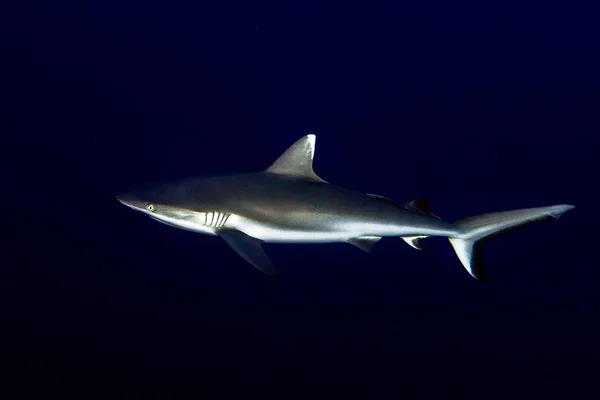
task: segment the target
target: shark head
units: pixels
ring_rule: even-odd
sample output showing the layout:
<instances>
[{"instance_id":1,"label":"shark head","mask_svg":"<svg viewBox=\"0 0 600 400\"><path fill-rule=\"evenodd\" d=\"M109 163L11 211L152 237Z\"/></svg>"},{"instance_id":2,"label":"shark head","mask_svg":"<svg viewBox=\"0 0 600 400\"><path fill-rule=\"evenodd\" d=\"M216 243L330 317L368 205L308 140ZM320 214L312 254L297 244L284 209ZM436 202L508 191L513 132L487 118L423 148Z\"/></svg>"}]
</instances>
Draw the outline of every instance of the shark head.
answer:
<instances>
[{"instance_id":1,"label":"shark head","mask_svg":"<svg viewBox=\"0 0 600 400\"><path fill-rule=\"evenodd\" d=\"M162 184L157 183L153 184L146 184L126 193L121 193L116 196L118 201L124 205L132 209L151 216L160 216L169 214L182 203L183 198L181 189L177 190L177 185L172 183Z\"/></svg>"},{"instance_id":2,"label":"shark head","mask_svg":"<svg viewBox=\"0 0 600 400\"><path fill-rule=\"evenodd\" d=\"M148 215L155 216L164 214L166 210L169 206L161 202L154 196L149 195L145 193L135 192L117 194L117 200L122 204L136 211L138 211Z\"/></svg>"},{"instance_id":3,"label":"shark head","mask_svg":"<svg viewBox=\"0 0 600 400\"><path fill-rule=\"evenodd\" d=\"M214 234L216 226L216 214L207 210L198 210L197 207L190 207L190 195L188 186L184 183L161 184L149 186L136 190L130 192L118 194L116 197L120 203L134 210L149 216L153 219L173 227L209 234ZM211 222L215 219L215 223Z\"/></svg>"},{"instance_id":4,"label":"shark head","mask_svg":"<svg viewBox=\"0 0 600 400\"><path fill-rule=\"evenodd\" d=\"M306 181L310 182L327 183L313 171L313 161L315 150L315 134L309 134L296 141L266 169L257 173L241 174L215 174L164 183L146 185L138 190L117 195L117 200L128 207L170 226L192 231L216 235L224 228L239 228L240 219L244 217L232 210L240 209L246 212L263 208L261 201L247 203L247 193L265 186L263 181L256 182L257 177L268 177L276 182L281 178L302 182Z\"/></svg>"}]
</instances>

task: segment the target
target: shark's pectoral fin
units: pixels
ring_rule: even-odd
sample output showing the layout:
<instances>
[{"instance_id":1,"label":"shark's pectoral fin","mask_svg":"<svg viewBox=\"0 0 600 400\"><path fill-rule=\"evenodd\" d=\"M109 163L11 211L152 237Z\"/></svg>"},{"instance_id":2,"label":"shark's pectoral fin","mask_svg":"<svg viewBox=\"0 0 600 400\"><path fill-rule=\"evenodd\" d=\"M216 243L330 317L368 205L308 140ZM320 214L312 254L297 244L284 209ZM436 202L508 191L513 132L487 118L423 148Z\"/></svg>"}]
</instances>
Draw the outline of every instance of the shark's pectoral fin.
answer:
<instances>
[{"instance_id":1,"label":"shark's pectoral fin","mask_svg":"<svg viewBox=\"0 0 600 400\"><path fill-rule=\"evenodd\" d=\"M366 252L371 252L373 247L373 246L382 238L378 236L363 236L365 237L354 238L347 240L347 242Z\"/></svg>"},{"instance_id":2,"label":"shark's pectoral fin","mask_svg":"<svg viewBox=\"0 0 600 400\"><path fill-rule=\"evenodd\" d=\"M273 275L276 273L275 268L261 246L261 241L237 230L223 229L218 232L218 235L224 239L238 254L257 269L268 275Z\"/></svg>"}]
</instances>

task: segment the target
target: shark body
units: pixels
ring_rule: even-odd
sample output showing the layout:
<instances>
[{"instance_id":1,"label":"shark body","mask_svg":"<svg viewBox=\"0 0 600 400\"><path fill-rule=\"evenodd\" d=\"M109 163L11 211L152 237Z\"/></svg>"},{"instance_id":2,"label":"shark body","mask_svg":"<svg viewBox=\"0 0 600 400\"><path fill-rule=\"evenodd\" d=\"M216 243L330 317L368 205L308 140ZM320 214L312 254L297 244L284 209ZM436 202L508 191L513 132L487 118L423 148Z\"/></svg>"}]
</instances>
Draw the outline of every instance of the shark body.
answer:
<instances>
[{"instance_id":1,"label":"shark body","mask_svg":"<svg viewBox=\"0 0 600 400\"><path fill-rule=\"evenodd\" d=\"M315 135L307 135L293 144L267 169L259 172L187 179L116 196L120 202L165 224L182 229L221 237L241 256L256 268L269 275L275 274L275 268L262 248L261 242L314 243L347 242L367 252L383 237L401 237L414 248L421 249L420 241L426 237L439 236L448 238L464 267L475 278L481 280L485 278L483 269L476 259L477 242L520 226L560 215L575 207L567 204L492 213L469 218L452 223L442 220L430 212L427 199L418 199L406 204L400 204L378 195L360 193L331 185L316 174L312 167L315 148Z\"/></svg>"}]
</instances>

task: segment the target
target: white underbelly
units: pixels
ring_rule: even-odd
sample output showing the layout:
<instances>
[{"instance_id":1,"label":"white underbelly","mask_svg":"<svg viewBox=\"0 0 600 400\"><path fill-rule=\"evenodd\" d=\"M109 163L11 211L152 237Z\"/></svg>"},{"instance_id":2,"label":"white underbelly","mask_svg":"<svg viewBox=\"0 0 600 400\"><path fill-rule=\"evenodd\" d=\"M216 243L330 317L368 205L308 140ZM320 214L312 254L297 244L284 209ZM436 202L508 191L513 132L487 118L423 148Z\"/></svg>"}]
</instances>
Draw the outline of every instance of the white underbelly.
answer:
<instances>
[{"instance_id":1,"label":"white underbelly","mask_svg":"<svg viewBox=\"0 0 600 400\"><path fill-rule=\"evenodd\" d=\"M403 232L399 231L395 228L391 231L389 226L370 223L351 221L342 221L325 227L321 225L314 228L300 228L284 227L269 223L260 222L241 216L233 214L216 213L197 213L197 215L185 215L185 218L171 218L163 216L150 216L153 218L170 226L194 232L212 235L218 235L219 229L234 229L265 242L300 243L321 243L344 242L350 239L368 236L401 236Z\"/></svg>"},{"instance_id":2,"label":"white underbelly","mask_svg":"<svg viewBox=\"0 0 600 400\"><path fill-rule=\"evenodd\" d=\"M226 227L239 230L250 236L266 242L319 243L344 242L350 239L364 235L360 232L355 232L341 229L323 230L304 230L284 228L258 222L242 217L232 215L230 219L226 222Z\"/></svg>"}]
</instances>

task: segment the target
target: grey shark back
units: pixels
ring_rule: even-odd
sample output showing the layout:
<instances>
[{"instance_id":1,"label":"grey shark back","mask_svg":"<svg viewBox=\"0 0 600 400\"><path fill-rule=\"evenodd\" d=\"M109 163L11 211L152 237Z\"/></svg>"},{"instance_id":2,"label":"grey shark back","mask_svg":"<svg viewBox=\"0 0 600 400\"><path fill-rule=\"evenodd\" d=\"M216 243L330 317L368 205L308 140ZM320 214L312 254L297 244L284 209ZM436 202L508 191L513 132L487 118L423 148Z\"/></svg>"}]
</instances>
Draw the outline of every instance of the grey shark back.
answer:
<instances>
[{"instance_id":1,"label":"grey shark back","mask_svg":"<svg viewBox=\"0 0 600 400\"><path fill-rule=\"evenodd\" d=\"M400 204L381 196L356 192L329 184L313 171L315 135L307 135L294 143L268 168L260 172L193 178L152 186L116 197L125 205L169 226L200 233L219 236L244 259L256 268L269 275L275 274L275 268L261 246L262 242L312 243L347 242L364 251L370 252L375 244L384 236L402 237L413 248L422 249L421 241L427 237L440 236L448 238L463 265L470 275L480 280L485 278L482 267L477 261L477 244L506 231L552 217L556 218L574 206L564 205L509 211L476 216L453 223L442 220L430 211L427 199L418 199L406 204Z\"/></svg>"}]
</instances>

